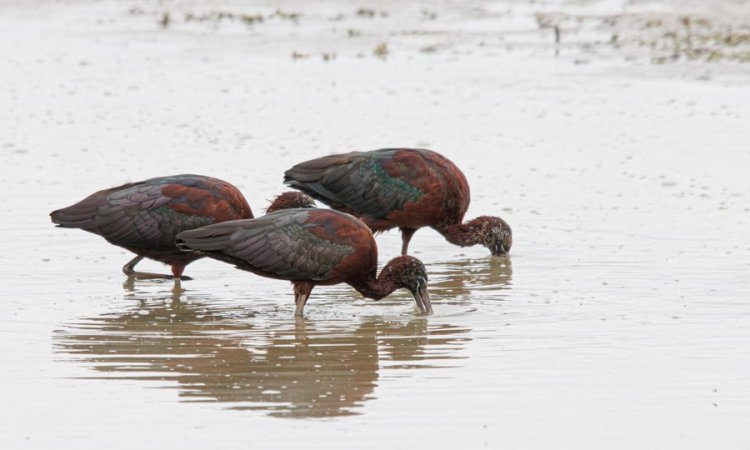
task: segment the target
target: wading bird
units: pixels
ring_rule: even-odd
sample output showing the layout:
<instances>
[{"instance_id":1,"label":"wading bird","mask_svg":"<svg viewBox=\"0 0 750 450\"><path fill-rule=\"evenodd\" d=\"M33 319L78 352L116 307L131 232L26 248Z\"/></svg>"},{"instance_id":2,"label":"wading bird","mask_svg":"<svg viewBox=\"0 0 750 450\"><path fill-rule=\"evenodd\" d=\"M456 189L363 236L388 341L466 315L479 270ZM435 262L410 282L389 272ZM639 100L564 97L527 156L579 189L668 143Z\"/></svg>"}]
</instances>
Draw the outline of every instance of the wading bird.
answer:
<instances>
[{"instance_id":1,"label":"wading bird","mask_svg":"<svg viewBox=\"0 0 750 450\"><path fill-rule=\"evenodd\" d=\"M495 255L507 254L512 244L512 231L508 224L499 217L481 216L464 223L463 218L470 202L470 190L463 173L449 160L437 152L424 149L388 148L366 152L355 152L327 156L298 164L286 171L284 180L289 186L304 192L336 209L350 213L360 218L376 233L399 227L402 233L402 254L407 255L409 242L417 229L428 226L438 231L451 243L461 246L484 245Z\"/></svg>"},{"instance_id":2,"label":"wading bird","mask_svg":"<svg viewBox=\"0 0 750 450\"><path fill-rule=\"evenodd\" d=\"M250 207L238 189L225 181L204 176L187 174L148 179L100 191L71 206L50 213L52 221L60 227L82 229L101 236L111 243L131 251L137 255L122 268L126 275L141 278L173 278L186 280L191 278L182 275L186 265L202 257L202 255L184 253L177 249L175 242L176 235L180 232L219 222L253 217ZM173 275L137 272L134 267L144 258L149 258L171 266ZM268 210L273 210L283 207L311 207L315 204L309 196L296 196L286 192L278 204L274 202Z\"/></svg>"},{"instance_id":3,"label":"wading bird","mask_svg":"<svg viewBox=\"0 0 750 450\"><path fill-rule=\"evenodd\" d=\"M255 219L224 222L181 233L177 236L178 246L234 265L238 268L266 277L293 281L296 308L295 315L301 316L310 293L315 286L347 283L364 296L378 301L400 287L411 291L419 308L426 313L432 313L431 301L427 289L427 274L422 262L410 256L400 256L390 261L377 277L377 247L371 231L363 222L348 214L328 209L286 209Z\"/></svg>"}]
</instances>

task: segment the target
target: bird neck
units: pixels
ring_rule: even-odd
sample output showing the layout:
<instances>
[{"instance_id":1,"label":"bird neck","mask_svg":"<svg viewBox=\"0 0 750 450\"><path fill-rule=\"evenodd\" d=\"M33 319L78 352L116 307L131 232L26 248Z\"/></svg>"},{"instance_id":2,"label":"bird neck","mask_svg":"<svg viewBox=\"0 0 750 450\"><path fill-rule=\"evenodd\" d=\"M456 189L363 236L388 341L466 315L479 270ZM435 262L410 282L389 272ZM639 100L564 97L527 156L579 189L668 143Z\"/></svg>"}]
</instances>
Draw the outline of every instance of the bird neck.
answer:
<instances>
[{"instance_id":1,"label":"bird neck","mask_svg":"<svg viewBox=\"0 0 750 450\"><path fill-rule=\"evenodd\" d=\"M389 264L381 271L380 275L376 277L374 271L368 274L368 277L362 281L351 284L359 293L368 298L379 300L387 296L400 287L398 280L397 274L393 267Z\"/></svg>"},{"instance_id":2,"label":"bird neck","mask_svg":"<svg viewBox=\"0 0 750 450\"><path fill-rule=\"evenodd\" d=\"M482 242L481 235L481 227L474 223L476 221L470 221L470 222L447 225L436 227L436 230L442 234L450 243L463 247L476 245Z\"/></svg>"}]
</instances>

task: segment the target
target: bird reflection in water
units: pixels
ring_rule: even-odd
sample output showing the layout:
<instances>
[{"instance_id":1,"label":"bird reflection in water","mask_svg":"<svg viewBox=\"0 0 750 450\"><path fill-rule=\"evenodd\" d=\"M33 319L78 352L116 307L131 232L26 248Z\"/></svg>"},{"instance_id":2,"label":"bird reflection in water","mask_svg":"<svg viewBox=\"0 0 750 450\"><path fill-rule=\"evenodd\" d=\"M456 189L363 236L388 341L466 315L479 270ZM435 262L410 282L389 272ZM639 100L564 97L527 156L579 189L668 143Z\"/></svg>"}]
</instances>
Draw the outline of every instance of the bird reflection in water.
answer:
<instances>
[{"instance_id":1,"label":"bird reflection in water","mask_svg":"<svg viewBox=\"0 0 750 450\"><path fill-rule=\"evenodd\" d=\"M431 264L429 268L430 284L431 293L439 298L450 298L457 302L463 302L472 297L488 297L497 299L503 295L497 295L503 291L511 289L512 285L513 268L510 256L501 256L476 259L453 259Z\"/></svg>"},{"instance_id":2,"label":"bird reflection in water","mask_svg":"<svg viewBox=\"0 0 750 450\"><path fill-rule=\"evenodd\" d=\"M246 307L196 296L176 286L166 295L143 295L126 284L127 297L139 300L136 306L131 302L126 310L85 319L66 325L62 331L55 334L55 350L67 360L80 362L102 375L84 378L163 381L165 388L173 388L176 381L181 401L223 402L233 409L262 410L273 416L302 418L352 415L366 401L373 398L381 370L450 367L450 361L462 358L462 349L470 339L466 328L428 322L425 318L389 320L367 318L356 324L347 321L290 321L287 317L254 319Z\"/></svg>"}]
</instances>

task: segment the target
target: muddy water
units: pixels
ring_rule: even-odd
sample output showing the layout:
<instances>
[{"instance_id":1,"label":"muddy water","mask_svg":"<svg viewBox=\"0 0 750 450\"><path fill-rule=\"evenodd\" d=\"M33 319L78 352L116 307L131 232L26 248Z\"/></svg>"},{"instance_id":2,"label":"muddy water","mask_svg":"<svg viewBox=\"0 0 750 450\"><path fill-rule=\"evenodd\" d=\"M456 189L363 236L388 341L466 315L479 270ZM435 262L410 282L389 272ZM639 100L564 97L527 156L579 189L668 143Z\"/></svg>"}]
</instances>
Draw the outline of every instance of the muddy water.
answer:
<instances>
[{"instance_id":1,"label":"muddy water","mask_svg":"<svg viewBox=\"0 0 750 450\"><path fill-rule=\"evenodd\" d=\"M163 11L135 2L0 3L0 151L3 161L0 272L2 435L4 448L237 448L241 447L328 448L355 442L361 447L430 447L743 448L750 438L746 425L750 409L750 270L749 94L746 66L735 62L678 61L666 66L620 58L613 48L604 55L564 46L556 59L547 29L537 30L532 6L501 2L383 4L370 15L371 4L330 3L314 11L305 3L281 2L285 14L273 16L277 6L227 1L209 10L191 2L165 2L171 21L163 27ZM52 228L46 214L103 187L159 175L193 172L229 179L244 191L257 215L280 189L281 173L296 161L333 152L385 146L429 146L447 155L463 169L473 188L469 216L500 214L514 227L515 246L509 258L491 258L483 248L454 248L429 229L417 232L411 247L428 268L435 315L420 317L409 294L401 292L377 302L362 299L347 286L315 288L303 320L295 320L289 284L261 279L214 261L200 260L186 270L194 279L177 287L167 282L126 280L119 269L131 256L91 234ZM624 10L615 1L538 6L581 14ZM185 19L221 10L266 16L262 25L226 19ZM399 253L399 236L392 232L378 237L381 264ZM660 5L636 1L645 11ZM154 262L143 269L165 270Z\"/></svg>"}]
</instances>

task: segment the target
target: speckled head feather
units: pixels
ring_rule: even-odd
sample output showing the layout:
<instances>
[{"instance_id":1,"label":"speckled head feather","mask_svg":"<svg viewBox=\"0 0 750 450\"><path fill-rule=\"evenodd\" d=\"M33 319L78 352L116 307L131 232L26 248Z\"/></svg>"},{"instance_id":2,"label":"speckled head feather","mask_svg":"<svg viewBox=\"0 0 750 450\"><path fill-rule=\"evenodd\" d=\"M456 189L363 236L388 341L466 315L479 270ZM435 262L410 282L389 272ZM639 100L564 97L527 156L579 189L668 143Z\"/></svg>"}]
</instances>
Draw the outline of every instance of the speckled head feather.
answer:
<instances>
[{"instance_id":1,"label":"speckled head feather","mask_svg":"<svg viewBox=\"0 0 750 450\"><path fill-rule=\"evenodd\" d=\"M280 194L273 200L265 212L270 213L284 209L301 208L315 208L315 202L313 198L305 193L294 191L288 191Z\"/></svg>"}]
</instances>

